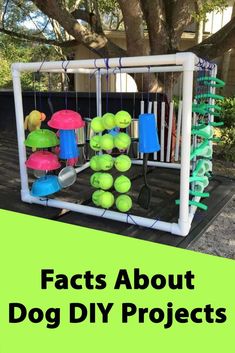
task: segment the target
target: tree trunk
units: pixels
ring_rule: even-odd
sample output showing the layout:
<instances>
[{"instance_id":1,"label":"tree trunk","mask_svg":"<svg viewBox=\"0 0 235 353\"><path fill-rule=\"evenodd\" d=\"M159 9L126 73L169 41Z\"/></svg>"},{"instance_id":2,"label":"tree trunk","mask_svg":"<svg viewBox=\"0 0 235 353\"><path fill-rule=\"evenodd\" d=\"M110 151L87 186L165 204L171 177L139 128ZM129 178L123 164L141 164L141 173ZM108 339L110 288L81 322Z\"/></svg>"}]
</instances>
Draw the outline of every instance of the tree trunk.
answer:
<instances>
[{"instance_id":1,"label":"tree trunk","mask_svg":"<svg viewBox=\"0 0 235 353\"><path fill-rule=\"evenodd\" d=\"M201 21L198 22L200 23L197 23L195 38L196 40L196 44L198 44L202 42L203 40L203 31L204 23L201 19Z\"/></svg>"}]
</instances>

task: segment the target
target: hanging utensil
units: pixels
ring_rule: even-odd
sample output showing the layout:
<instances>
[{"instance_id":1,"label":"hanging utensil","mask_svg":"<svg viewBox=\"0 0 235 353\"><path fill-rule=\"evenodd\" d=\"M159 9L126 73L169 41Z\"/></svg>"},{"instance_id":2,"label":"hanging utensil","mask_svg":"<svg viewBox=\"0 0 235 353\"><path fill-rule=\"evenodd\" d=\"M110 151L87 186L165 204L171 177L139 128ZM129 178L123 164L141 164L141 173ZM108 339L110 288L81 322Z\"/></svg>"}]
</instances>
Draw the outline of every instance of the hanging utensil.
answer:
<instances>
[{"instance_id":1,"label":"hanging utensil","mask_svg":"<svg viewBox=\"0 0 235 353\"><path fill-rule=\"evenodd\" d=\"M144 184L141 189L139 195L138 199L138 203L142 208L147 209L149 208L149 206L151 199L152 192L147 182L147 164L149 155L148 153L144 153L143 162L143 168Z\"/></svg>"},{"instance_id":2,"label":"hanging utensil","mask_svg":"<svg viewBox=\"0 0 235 353\"><path fill-rule=\"evenodd\" d=\"M60 172L58 176L58 181L62 188L66 188L72 185L76 182L77 174L75 169L71 166L65 166Z\"/></svg>"},{"instance_id":3,"label":"hanging utensil","mask_svg":"<svg viewBox=\"0 0 235 353\"><path fill-rule=\"evenodd\" d=\"M148 209L150 204L152 192L150 187L147 181L147 168L149 153L157 152L160 150L160 146L157 133L157 129L155 115L150 113L152 109L152 105L153 104L149 103L148 108L148 114L141 114L139 117L139 146L140 152L144 153L143 162L143 170L144 184L140 191L138 199L138 203L143 209Z\"/></svg>"}]
</instances>

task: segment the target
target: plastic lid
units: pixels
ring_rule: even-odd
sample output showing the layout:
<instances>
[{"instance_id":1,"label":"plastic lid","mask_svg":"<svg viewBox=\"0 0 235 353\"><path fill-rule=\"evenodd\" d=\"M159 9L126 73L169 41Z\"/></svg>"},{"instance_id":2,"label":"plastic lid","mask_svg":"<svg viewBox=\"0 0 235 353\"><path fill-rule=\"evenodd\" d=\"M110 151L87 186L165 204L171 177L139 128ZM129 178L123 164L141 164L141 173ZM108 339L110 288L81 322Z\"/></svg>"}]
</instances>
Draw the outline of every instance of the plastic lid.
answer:
<instances>
[{"instance_id":1,"label":"plastic lid","mask_svg":"<svg viewBox=\"0 0 235 353\"><path fill-rule=\"evenodd\" d=\"M85 126L85 123L82 119L81 115L78 113L74 111L70 110L60 110L53 114L51 118L48 122L48 126L49 126L55 129L64 130L72 130L80 128Z\"/></svg>"},{"instance_id":2,"label":"plastic lid","mask_svg":"<svg viewBox=\"0 0 235 353\"><path fill-rule=\"evenodd\" d=\"M34 170L38 170L49 171L57 169L61 167L61 165L58 160L58 157L54 154L50 152L46 151L38 151L34 153L30 155L30 156L26 162L26 166L29 168Z\"/></svg>"},{"instance_id":3,"label":"plastic lid","mask_svg":"<svg viewBox=\"0 0 235 353\"><path fill-rule=\"evenodd\" d=\"M59 144L59 141L55 133L54 132L47 129L37 129L39 130L32 131L28 136L24 143L27 147L36 148L48 148L56 146Z\"/></svg>"}]
</instances>

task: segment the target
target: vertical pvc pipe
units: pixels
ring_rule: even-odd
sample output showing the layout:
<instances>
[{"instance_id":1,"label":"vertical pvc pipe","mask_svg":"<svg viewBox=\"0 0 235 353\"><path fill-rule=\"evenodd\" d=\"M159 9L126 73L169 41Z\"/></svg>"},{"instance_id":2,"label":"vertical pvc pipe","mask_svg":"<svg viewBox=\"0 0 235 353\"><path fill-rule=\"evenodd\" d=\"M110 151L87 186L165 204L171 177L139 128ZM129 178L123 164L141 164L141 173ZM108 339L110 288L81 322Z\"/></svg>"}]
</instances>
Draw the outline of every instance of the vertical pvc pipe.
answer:
<instances>
[{"instance_id":1,"label":"vertical pvc pipe","mask_svg":"<svg viewBox=\"0 0 235 353\"><path fill-rule=\"evenodd\" d=\"M145 106L145 102L142 100L140 103L140 110L141 114L144 114Z\"/></svg>"},{"instance_id":2,"label":"vertical pvc pipe","mask_svg":"<svg viewBox=\"0 0 235 353\"><path fill-rule=\"evenodd\" d=\"M182 101L179 101L178 113L177 120L177 125L176 138L175 155L175 161L178 161L179 159L179 149L180 145L181 129L182 113Z\"/></svg>"},{"instance_id":3,"label":"vertical pvc pipe","mask_svg":"<svg viewBox=\"0 0 235 353\"><path fill-rule=\"evenodd\" d=\"M173 115L174 109L174 101L170 102L169 120L168 126L168 130L167 145L167 151L166 162L170 162L171 148L172 132Z\"/></svg>"},{"instance_id":4,"label":"vertical pvc pipe","mask_svg":"<svg viewBox=\"0 0 235 353\"><path fill-rule=\"evenodd\" d=\"M23 105L22 98L22 92L21 88L20 75L19 71L12 69L13 83L14 96L15 108L16 119L17 135L18 144L19 164L20 169L21 187L21 195L22 199L25 195L29 193L28 177L26 165L25 166L26 158L26 149L24 143L25 139L24 122Z\"/></svg>"},{"instance_id":5,"label":"vertical pvc pipe","mask_svg":"<svg viewBox=\"0 0 235 353\"><path fill-rule=\"evenodd\" d=\"M144 114L145 106L145 102L142 100L140 103L140 113L143 114ZM140 159L143 159L143 153L140 153Z\"/></svg>"},{"instance_id":6,"label":"vertical pvc pipe","mask_svg":"<svg viewBox=\"0 0 235 353\"><path fill-rule=\"evenodd\" d=\"M164 152L165 136L165 102L162 102L161 107L161 144L160 157L160 161L163 162L164 160Z\"/></svg>"},{"instance_id":7,"label":"vertical pvc pipe","mask_svg":"<svg viewBox=\"0 0 235 353\"><path fill-rule=\"evenodd\" d=\"M101 78L101 74L99 70L98 70L96 74L96 102L97 116L102 116L102 97Z\"/></svg>"},{"instance_id":8,"label":"vertical pvc pipe","mask_svg":"<svg viewBox=\"0 0 235 353\"><path fill-rule=\"evenodd\" d=\"M197 148L198 141L197 140L197 135L195 135L197 134L193 135L193 151L196 147ZM197 125L197 113L194 112L193 115L193 121L192 119L193 126ZM197 158L196 155L193 159L192 164L192 173L195 170ZM195 188L195 183L193 182L191 187L193 191ZM197 104L197 100L194 100L194 104Z\"/></svg>"},{"instance_id":9,"label":"vertical pvc pipe","mask_svg":"<svg viewBox=\"0 0 235 353\"><path fill-rule=\"evenodd\" d=\"M97 116L102 116L102 93L101 76L102 78L101 73L99 69L96 74L96 100ZM99 155L103 154L103 152L101 151L99 151L98 154ZM99 133L99 135L102 135L102 133Z\"/></svg>"},{"instance_id":10,"label":"vertical pvc pipe","mask_svg":"<svg viewBox=\"0 0 235 353\"><path fill-rule=\"evenodd\" d=\"M193 74L194 64L188 59L184 65L183 78L183 103L182 108L183 112L182 117L182 133L181 156L181 161L180 184L180 198L179 219L178 223L182 232L182 236L188 234L190 226L189 217L189 187L190 165L190 159L191 137L192 113Z\"/></svg>"},{"instance_id":11,"label":"vertical pvc pipe","mask_svg":"<svg viewBox=\"0 0 235 353\"><path fill-rule=\"evenodd\" d=\"M152 112L152 102L149 102L148 105L148 114L151 114Z\"/></svg>"},{"instance_id":12,"label":"vertical pvc pipe","mask_svg":"<svg viewBox=\"0 0 235 353\"><path fill-rule=\"evenodd\" d=\"M156 123L156 127L157 125L157 101L154 101L153 106L153 110L155 117ZM154 152L154 160L157 160L157 152Z\"/></svg>"},{"instance_id":13,"label":"vertical pvc pipe","mask_svg":"<svg viewBox=\"0 0 235 353\"><path fill-rule=\"evenodd\" d=\"M212 76L216 77L217 75L217 64L212 71ZM216 89L215 87L211 87L211 93L215 94L216 93ZM209 116L210 122L214 122L214 115L211 115ZM213 144L211 140L209 143L209 147L210 145L212 149L212 154L213 152ZM211 99L211 102L210 102L213 106L215 103L215 99Z\"/></svg>"}]
</instances>

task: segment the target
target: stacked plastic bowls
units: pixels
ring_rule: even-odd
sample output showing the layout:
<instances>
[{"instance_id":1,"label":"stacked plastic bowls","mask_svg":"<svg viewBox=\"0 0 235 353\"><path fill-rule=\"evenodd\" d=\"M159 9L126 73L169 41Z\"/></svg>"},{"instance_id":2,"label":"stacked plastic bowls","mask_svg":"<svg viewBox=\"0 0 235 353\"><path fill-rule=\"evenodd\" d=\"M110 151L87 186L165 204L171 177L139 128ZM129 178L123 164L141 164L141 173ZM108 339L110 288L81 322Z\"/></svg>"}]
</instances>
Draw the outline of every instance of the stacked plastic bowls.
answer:
<instances>
[{"instance_id":1,"label":"stacked plastic bowls","mask_svg":"<svg viewBox=\"0 0 235 353\"><path fill-rule=\"evenodd\" d=\"M31 169L36 170L45 171L45 173L55 170L61 167L57 156L51 152L42 150L35 152L31 154L26 162L26 166ZM44 149L54 147L58 145L59 141L55 133L49 130L44 129L40 130L36 130L30 133L26 139L25 144L27 147ZM31 192L32 196L41 197L53 194L61 189L57 176L53 175L46 175L41 177L33 183Z\"/></svg>"}]
</instances>

